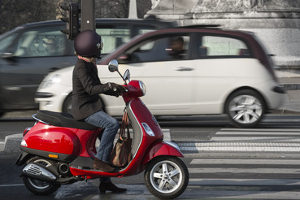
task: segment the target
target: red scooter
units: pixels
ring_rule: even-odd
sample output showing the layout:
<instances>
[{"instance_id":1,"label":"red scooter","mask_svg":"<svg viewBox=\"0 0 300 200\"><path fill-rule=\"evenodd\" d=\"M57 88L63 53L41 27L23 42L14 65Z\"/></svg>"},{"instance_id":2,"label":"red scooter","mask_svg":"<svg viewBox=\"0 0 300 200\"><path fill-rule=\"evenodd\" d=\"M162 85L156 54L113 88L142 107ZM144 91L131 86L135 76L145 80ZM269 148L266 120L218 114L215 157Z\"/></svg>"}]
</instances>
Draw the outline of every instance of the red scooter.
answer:
<instances>
[{"instance_id":1,"label":"red scooter","mask_svg":"<svg viewBox=\"0 0 300 200\"><path fill-rule=\"evenodd\" d=\"M95 143L99 134L101 134L101 129L92 126L84 122L74 120L69 114L46 111L40 111L32 117L37 120L33 127L25 129L20 147L22 152L17 162L17 165L25 165L22 171L22 175L24 183L28 190L38 195L47 195L57 190L61 184L68 184L83 180L99 178L104 176L113 177L120 177L138 174L145 170L144 176L147 187L152 194L160 198L175 198L184 192L188 184L189 178L189 174L186 166L182 160L177 157L184 157L176 144L171 142L163 141L163 133L155 118L140 99L140 97L145 95L145 86L143 82L134 80L130 81L130 74L127 69L123 77L118 70L118 61L112 60L109 64L109 70L113 72L117 71L125 82L127 92L122 95L126 105L125 109L128 114L130 125L133 131L132 150L131 148L132 157L131 161L124 167L113 173L99 171L93 168L93 161L96 150Z\"/></svg>"}]
</instances>

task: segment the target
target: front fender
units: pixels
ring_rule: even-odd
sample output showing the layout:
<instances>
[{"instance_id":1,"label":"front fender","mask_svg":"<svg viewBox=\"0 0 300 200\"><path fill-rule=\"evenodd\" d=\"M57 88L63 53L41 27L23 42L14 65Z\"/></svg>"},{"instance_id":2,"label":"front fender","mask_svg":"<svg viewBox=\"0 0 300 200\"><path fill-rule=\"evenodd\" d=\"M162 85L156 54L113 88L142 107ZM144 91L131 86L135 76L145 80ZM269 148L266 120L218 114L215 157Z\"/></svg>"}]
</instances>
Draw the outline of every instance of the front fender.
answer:
<instances>
[{"instance_id":1,"label":"front fender","mask_svg":"<svg viewBox=\"0 0 300 200\"><path fill-rule=\"evenodd\" d=\"M160 156L169 156L184 157L179 148L178 145L172 142L165 142L165 141L157 144L152 147L145 156L143 162L143 164L145 164L152 160L154 158Z\"/></svg>"}]
</instances>

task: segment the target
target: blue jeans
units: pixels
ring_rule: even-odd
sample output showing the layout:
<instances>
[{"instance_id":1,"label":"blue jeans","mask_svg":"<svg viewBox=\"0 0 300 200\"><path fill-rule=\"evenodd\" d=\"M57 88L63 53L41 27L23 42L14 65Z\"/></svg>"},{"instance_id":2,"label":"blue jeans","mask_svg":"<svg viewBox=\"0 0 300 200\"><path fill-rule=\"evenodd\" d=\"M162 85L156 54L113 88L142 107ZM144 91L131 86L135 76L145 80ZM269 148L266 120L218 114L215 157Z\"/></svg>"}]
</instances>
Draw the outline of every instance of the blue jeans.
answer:
<instances>
[{"instance_id":1,"label":"blue jeans","mask_svg":"<svg viewBox=\"0 0 300 200\"><path fill-rule=\"evenodd\" d=\"M102 111L98 111L85 119L85 122L104 129L102 135L99 136L100 142L100 144L97 150L95 157L105 162L109 163L110 159L110 155L113 147L113 142L116 134L119 128L119 124L117 120L109 115ZM105 182L111 181L110 180L110 179L106 177L104 177L99 180Z\"/></svg>"}]
</instances>

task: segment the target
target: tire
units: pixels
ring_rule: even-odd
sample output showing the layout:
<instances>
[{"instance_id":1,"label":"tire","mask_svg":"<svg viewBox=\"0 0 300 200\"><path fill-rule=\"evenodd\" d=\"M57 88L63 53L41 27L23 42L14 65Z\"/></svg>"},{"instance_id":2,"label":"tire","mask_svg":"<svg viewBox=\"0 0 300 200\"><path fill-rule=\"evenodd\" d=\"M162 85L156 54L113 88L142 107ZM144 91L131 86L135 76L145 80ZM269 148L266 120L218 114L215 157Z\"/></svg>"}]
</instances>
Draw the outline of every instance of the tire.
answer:
<instances>
[{"instance_id":1,"label":"tire","mask_svg":"<svg viewBox=\"0 0 300 200\"><path fill-rule=\"evenodd\" d=\"M226 102L225 107L225 113L226 113L233 124L234 125L238 127L245 128L255 127L262 119L264 117L266 110L266 104L263 98L260 94L253 90L247 89L243 89L245 90L240 90L230 95Z\"/></svg>"},{"instance_id":2,"label":"tire","mask_svg":"<svg viewBox=\"0 0 300 200\"><path fill-rule=\"evenodd\" d=\"M63 113L67 113L71 114L72 106L72 94L69 94L66 98L64 102L62 107L62 111Z\"/></svg>"},{"instance_id":3,"label":"tire","mask_svg":"<svg viewBox=\"0 0 300 200\"><path fill-rule=\"evenodd\" d=\"M23 181L27 189L33 193L37 195L48 195L56 191L60 186L60 184L55 182L42 181L37 179L32 178L25 176L23 176ZM47 165L52 164L52 163L42 158L35 157L28 162L26 163L38 163L46 166Z\"/></svg>"},{"instance_id":4,"label":"tire","mask_svg":"<svg viewBox=\"0 0 300 200\"><path fill-rule=\"evenodd\" d=\"M188 184L189 180L189 174L188 170L186 166L182 160L176 157L169 157L163 156L165 157L160 157L156 158L152 161L151 161L146 170L144 176L146 185L149 191L154 195L159 198L164 199L172 199L177 197L182 194L185 190Z\"/></svg>"}]
</instances>

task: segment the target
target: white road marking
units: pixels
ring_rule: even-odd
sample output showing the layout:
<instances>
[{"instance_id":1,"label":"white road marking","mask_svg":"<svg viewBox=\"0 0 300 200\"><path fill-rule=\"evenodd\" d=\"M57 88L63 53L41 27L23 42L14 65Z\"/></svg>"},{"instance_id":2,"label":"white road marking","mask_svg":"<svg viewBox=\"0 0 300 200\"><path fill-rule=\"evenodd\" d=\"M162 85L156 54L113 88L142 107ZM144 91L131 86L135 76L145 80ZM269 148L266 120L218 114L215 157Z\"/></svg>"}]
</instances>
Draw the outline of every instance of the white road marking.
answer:
<instances>
[{"instance_id":1,"label":"white road marking","mask_svg":"<svg viewBox=\"0 0 300 200\"><path fill-rule=\"evenodd\" d=\"M246 131L250 131L257 132L255 131L271 132L287 132L285 131L292 132L300 132L300 129L291 128L279 129L275 128L277 129L259 128L255 128L257 129L253 128L249 129L243 128L221 128L220 131L239 131L243 132Z\"/></svg>"},{"instance_id":2,"label":"white road marking","mask_svg":"<svg viewBox=\"0 0 300 200\"><path fill-rule=\"evenodd\" d=\"M222 147L226 146L233 147L231 146L244 147L254 147L258 146L263 147L300 147L300 143L289 143L271 142L250 142L252 143L246 142L222 142L204 141L206 142L194 143L180 143L178 144L182 147Z\"/></svg>"},{"instance_id":3,"label":"white road marking","mask_svg":"<svg viewBox=\"0 0 300 200\"><path fill-rule=\"evenodd\" d=\"M189 179L189 183L190 185L213 186L229 186L233 185L244 186L257 186L255 185L264 186L271 186L290 185L288 186L296 185L300 185L300 179L226 179L210 178L206 179L196 178L191 178Z\"/></svg>"},{"instance_id":4,"label":"white road marking","mask_svg":"<svg viewBox=\"0 0 300 200\"><path fill-rule=\"evenodd\" d=\"M190 164L231 164L241 164L245 165L252 164L263 164L268 165L266 164L287 165L300 165L300 160L295 160L277 159L193 159Z\"/></svg>"},{"instance_id":5,"label":"white road marking","mask_svg":"<svg viewBox=\"0 0 300 200\"><path fill-rule=\"evenodd\" d=\"M0 185L0 187L13 187L24 186L24 184L2 184L4 185Z\"/></svg>"},{"instance_id":6,"label":"white road marking","mask_svg":"<svg viewBox=\"0 0 300 200\"><path fill-rule=\"evenodd\" d=\"M202 173L208 174L223 173L238 174L245 173L264 174L289 174L300 175L300 169L280 168L256 168L258 167L252 168L210 168L204 167L206 168L189 168L189 174Z\"/></svg>"},{"instance_id":7,"label":"white road marking","mask_svg":"<svg viewBox=\"0 0 300 200\"><path fill-rule=\"evenodd\" d=\"M162 129L164 137L164 141L171 141L170 129Z\"/></svg>"},{"instance_id":8,"label":"white road marking","mask_svg":"<svg viewBox=\"0 0 300 200\"><path fill-rule=\"evenodd\" d=\"M181 147L179 148L183 151L196 151L200 152L217 151L221 151L240 152L300 152L300 147L261 147L257 146L251 147L233 146L225 146L221 147L217 146L204 146L200 147L196 146L197 147Z\"/></svg>"},{"instance_id":9,"label":"white road marking","mask_svg":"<svg viewBox=\"0 0 300 200\"><path fill-rule=\"evenodd\" d=\"M276 136L280 135L284 136L289 135L296 136L300 136L300 131L298 132L290 132L286 131L280 132L273 132L261 131L253 132L245 131L241 132L243 131L237 132L222 132L219 131L214 134L219 135L265 135L263 136L268 135L276 135Z\"/></svg>"},{"instance_id":10,"label":"white road marking","mask_svg":"<svg viewBox=\"0 0 300 200\"><path fill-rule=\"evenodd\" d=\"M235 152L300 152L300 129L262 129L235 129L225 128L216 132L211 138L199 140L195 143L191 142L183 143L178 143L182 151L191 151L206 152L210 151ZM260 132L253 132L258 131Z\"/></svg>"},{"instance_id":11,"label":"white road marking","mask_svg":"<svg viewBox=\"0 0 300 200\"><path fill-rule=\"evenodd\" d=\"M273 141L277 140L276 141L295 142L300 142L300 138L298 137L291 136L275 137L248 137L215 137L216 136L212 137L210 141L261 141L266 140Z\"/></svg>"},{"instance_id":12,"label":"white road marking","mask_svg":"<svg viewBox=\"0 0 300 200\"><path fill-rule=\"evenodd\" d=\"M200 190L197 192L197 196L202 198L205 199L237 199L241 200L243 199L268 200L280 200L284 199L295 200L299 200L300 198L300 192L294 191L277 191L249 190L238 191L232 190ZM194 197L193 199L199 199Z\"/></svg>"}]
</instances>

